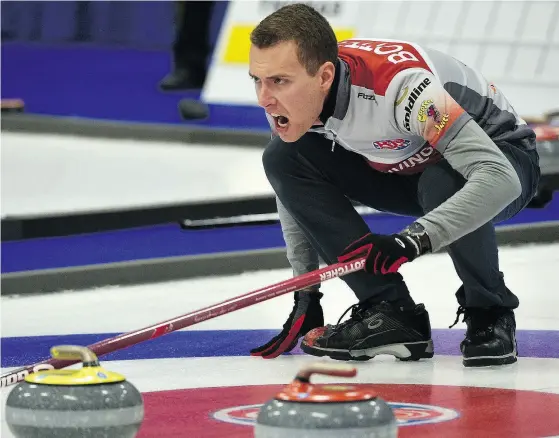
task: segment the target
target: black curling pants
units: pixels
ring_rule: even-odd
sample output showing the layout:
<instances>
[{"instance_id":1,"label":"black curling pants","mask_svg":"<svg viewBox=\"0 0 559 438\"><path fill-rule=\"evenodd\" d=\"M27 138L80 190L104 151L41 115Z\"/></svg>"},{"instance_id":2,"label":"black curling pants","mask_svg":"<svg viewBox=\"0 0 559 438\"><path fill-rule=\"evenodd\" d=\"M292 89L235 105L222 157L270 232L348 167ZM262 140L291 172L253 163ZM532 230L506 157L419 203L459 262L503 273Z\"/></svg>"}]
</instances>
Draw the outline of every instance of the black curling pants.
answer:
<instances>
[{"instance_id":1,"label":"black curling pants","mask_svg":"<svg viewBox=\"0 0 559 438\"><path fill-rule=\"evenodd\" d=\"M378 172L370 167L364 158L337 145L332 152L332 141L314 133L307 133L295 143L285 143L278 137L271 140L263 154L264 168L269 181L280 200L324 261L330 264L335 263L346 246L371 230L352 205L351 200L381 211L415 217L419 217L437 207L454 194L465 184L465 179L444 160L425 169L422 173L411 175ZM499 268L498 251L494 223L508 219L521 210L534 195L537 184L534 174L534 163L538 161L537 152L527 152L510 145L498 145L516 169L523 189L520 197L508 206L491 221L451 244L447 249L463 285L456 293L459 304L466 307L484 307L499 306L514 309L519 305L518 299L505 285L503 275ZM381 276L370 275L362 271L342 277L360 300L406 302L412 302L406 285L400 273ZM436 279L436 273L426 273L426 279Z\"/></svg>"}]
</instances>

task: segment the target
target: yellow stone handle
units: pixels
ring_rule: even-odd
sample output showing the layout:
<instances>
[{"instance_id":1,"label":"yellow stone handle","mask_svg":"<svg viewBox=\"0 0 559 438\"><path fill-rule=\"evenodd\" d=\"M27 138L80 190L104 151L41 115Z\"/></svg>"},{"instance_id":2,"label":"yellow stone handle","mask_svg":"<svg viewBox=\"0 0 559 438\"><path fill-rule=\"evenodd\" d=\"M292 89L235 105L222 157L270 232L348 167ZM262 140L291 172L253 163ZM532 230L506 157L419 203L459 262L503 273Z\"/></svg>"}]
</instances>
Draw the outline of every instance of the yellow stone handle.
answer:
<instances>
[{"instance_id":1,"label":"yellow stone handle","mask_svg":"<svg viewBox=\"0 0 559 438\"><path fill-rule=\"evenodd\" d=\"M342 364L332 364L324 362L318 362L309 365L301 369L296 376L296 380L307 382L309 382L311 374L320 374L332 376L345 377L352 377L356 376L357 372L356 368L350 365Z\"/></svg>"},{"instance_id":2,"label":"yellow stone handle","mask_svg":"<svg viewBox=\"0 0 559 438\"><path fill-rule=\"evenodd\" d=\"M84 367L88 367L99 366L99 362L97 357L92 351L85 347L72 345L61 345L59 346L55 346L51 348L51 356L56 359L63 360L81 360Z\"/></svg>"}]
</instances>

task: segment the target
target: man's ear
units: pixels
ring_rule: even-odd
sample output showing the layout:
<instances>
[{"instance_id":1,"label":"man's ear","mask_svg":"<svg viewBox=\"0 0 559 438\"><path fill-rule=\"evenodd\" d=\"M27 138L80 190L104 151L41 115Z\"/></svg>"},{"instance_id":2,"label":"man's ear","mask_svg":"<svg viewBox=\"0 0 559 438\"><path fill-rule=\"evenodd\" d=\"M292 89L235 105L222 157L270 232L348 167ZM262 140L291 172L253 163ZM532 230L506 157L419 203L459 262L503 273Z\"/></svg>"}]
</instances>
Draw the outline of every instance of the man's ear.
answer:
<instances>
[{"instance_id":1,"label":"man's ear","mask_svg":"<svg viewBox=\"0 0 559 438\"><path fill-rule=\"evenodd\" d=\"M320 83L321 87L325 90L329 89L334 79L335 75L335 67L333 63L328 61L323 64L320 68L318 73L320 76Z\"/></svg>"}]
</instances>

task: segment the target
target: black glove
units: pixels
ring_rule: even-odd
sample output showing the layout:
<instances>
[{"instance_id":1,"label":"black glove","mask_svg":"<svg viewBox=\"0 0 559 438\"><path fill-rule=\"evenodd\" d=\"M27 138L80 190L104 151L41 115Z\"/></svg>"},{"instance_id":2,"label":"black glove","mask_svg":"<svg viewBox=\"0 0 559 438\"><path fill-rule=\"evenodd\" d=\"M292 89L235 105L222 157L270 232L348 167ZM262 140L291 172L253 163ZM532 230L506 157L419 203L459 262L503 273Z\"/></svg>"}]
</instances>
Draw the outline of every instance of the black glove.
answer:
<instances>
[{"instance_id":1,"label":"black glove","mask_svg":"<svg viewBox=\"0 0 559 438\"><path fill-rule=\"evenodd\" d=\"M381 235L369 233L359 239L348 246L338 258L338 262L346 262L359 257L366 256L365 271L374 274L387 274L396 273L403 263L409 262L421 255L429 251L431 247L429 239L422 226L415 223L399 234L385 235Z\"/></svg>"},{"instance_id":2,"label":"black glove","mask_svg":"<svg viewBox=\"0 0 559 438\"><path fill-rule=\"evenodd\" d=\"M324 322L323 311L320 302L323 294L319 292L311 292L301 291L295 293L295 303L292 311L283 327L281 332L265 344L250 351L252 356L260 356L266 359L271 359L276 357L285 352L289 352L297 345L299 338L314 328L324 326Z\"/></svg>"}]
</instances>

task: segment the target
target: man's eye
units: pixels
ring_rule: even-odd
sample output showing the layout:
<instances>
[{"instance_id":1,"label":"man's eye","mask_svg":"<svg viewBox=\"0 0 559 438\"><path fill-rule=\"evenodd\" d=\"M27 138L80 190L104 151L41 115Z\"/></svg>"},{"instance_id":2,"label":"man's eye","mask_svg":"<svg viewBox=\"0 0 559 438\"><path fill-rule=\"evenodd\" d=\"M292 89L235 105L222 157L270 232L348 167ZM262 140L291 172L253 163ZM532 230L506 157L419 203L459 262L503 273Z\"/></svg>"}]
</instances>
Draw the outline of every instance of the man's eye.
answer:
<instances>
[{"instance_id":1,"label":"man's eye","mask_svg":"<svg viewBox=\"0 0 559 438\"><path fill-rule=\"evenodd\" d=\"M285 83L286 81L282 78L275 78L274 80L274 84L280 85Z\"/></svg>"}]
</instances>

